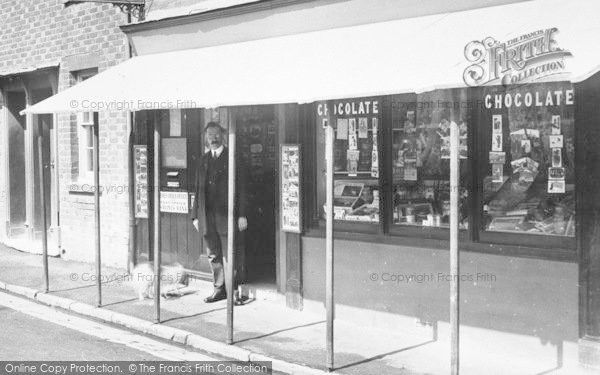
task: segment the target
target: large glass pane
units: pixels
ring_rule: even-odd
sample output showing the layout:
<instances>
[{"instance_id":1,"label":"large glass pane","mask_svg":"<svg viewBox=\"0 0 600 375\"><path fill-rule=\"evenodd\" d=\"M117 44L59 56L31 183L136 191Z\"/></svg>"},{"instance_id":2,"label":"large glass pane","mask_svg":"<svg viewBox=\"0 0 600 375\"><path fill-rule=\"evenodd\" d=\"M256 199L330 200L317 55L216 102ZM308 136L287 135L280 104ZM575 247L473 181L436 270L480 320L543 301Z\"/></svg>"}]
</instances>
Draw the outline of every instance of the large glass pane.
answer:
<instances>
[{"instance_id":1,"label":"large glass pane","mask_svg":"<svg viewBox=\"0 0 600 375\"><path fill-rule=\"evenodd\" d=\"M336 220L379 223L380 205L379 176L379 143L381 128L379 113L379 99L350 99L317 104L317 126L319 126L317 144L317 163L319 174L317 178L318 184L317 195L319 207L323 216L325 212L325 163L324 159L325 151L325 132L323 128L323 123L332 124L335 130L334 149L334 217Z\"/></svg>"},{"instance_id":2,"label":"large glass pane","mask_svg":"<svg viewBox=\"0 0 600 375\"><path fill-rule=\"evenodd\" d=\"M468 106L466 90L438 90L432 92L419 94L415 103L404 103L398 100L393 102L392 153L392 161L394 192L394 201L393 224L403 225L445 227L449 226L450 202L449 160L450 154L450 126L453 121L458 125L460 132L460 152L461 186L466 186L464 182L468 173L467 164ZM465 187L460 189L460 228L465 229L468 225L467 219L468 215L466 201L468 193Z\"/></svg>"},{"instance_id":3,"label":"large glass pane","mask_svg":"<svg viewBox=\"0 0 600 375\"><path fill-rule=\"evenodd\" d=\"M572 85L564 83L548 83L535 85L522 86L510 89L487 89L484 98L486 116L482 116L483 137L481 146L487 150L487 173L482 179L484 194L483 199L484 229L491 231L514 232L563 236L575 236L574 173L574 102Z\"/></svg>"}]
</instances>

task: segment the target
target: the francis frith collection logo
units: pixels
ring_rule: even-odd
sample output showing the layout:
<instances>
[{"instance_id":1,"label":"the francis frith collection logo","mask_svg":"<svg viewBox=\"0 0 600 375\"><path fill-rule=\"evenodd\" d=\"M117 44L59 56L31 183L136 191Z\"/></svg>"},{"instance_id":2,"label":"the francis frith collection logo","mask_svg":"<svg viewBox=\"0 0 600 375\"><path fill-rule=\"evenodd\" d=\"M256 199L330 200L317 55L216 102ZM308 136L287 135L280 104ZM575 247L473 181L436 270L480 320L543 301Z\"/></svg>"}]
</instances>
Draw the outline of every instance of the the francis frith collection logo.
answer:
<instances>
[{"instance_id":1,"label":"the francis frith collection logo","mask_svg":"<svg viewBox=\"0 0 600 375\"><path fill-rule=\"evenodd\" d=\"M571 56L571 52L559 47L555 38L558 33L557 27L543 30L539 30L513 38L505 42L501 42L491 37L486 38L481 41L471 41L465 48L464 53L467 60L473 64L466 68L463 74L463 79L467 85L472 86L503 84L522 84L532 82L548 76L565 73L565 58Z\"/></svg>"}]
</instances>

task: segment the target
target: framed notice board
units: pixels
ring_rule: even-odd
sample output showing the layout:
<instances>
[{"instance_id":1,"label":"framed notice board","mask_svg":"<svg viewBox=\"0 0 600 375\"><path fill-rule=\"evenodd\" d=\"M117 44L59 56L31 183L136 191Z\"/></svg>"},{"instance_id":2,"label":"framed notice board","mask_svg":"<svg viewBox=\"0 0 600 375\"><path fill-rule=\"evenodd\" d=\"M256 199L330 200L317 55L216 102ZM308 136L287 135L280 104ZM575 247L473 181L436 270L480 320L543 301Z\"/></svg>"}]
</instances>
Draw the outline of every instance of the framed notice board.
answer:
<instances>
[{"instance_id":1,"label":"framed notice board","mask_svg":"<svg viewBox=\"0 0 600 375\"><path fill-rule=\"evenodd\" d=\"M283 144L281 147L281 185L280 187L281 195L280 199L281 205L280 209L281 213L281 229L286 232L301 233L301 182L300 178L301 174L300 165L300 145L296 144Z\"/></svg>"}]
</instances>

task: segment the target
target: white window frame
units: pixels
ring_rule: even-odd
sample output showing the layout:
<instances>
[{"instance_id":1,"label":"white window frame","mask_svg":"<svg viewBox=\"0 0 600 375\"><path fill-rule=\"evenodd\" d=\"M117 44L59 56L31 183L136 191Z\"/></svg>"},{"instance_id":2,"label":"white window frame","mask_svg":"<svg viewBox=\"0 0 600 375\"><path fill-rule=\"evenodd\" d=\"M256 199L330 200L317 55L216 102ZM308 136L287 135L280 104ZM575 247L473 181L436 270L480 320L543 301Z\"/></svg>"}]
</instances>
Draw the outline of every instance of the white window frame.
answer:
<instances>
[{"instance_id":1,"label":"white window frame","mask_svg":"<svg viewBox=\"0 0 600 375\"><path fill-rule=\"evenodd\" d=\"M77 115L78 157L79 162L78 173L78 181L88 183L92 181L93 177L93 133L92 135L94 125L93 118L94 113L91 111L89 112L78 112ZM76 84L82 82L98 73L95 69L78 72L76 74Z\"/></svg>"}]
</instances>

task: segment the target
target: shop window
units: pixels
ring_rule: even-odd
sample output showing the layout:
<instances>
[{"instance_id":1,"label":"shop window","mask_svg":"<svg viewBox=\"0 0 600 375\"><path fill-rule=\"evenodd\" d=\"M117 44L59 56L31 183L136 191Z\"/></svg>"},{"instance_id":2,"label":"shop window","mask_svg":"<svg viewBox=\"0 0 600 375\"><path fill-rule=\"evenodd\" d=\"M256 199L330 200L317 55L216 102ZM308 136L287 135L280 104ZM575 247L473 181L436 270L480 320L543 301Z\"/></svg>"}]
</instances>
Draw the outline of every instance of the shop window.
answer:
<instances>
[{"instance_id":1,"label":"shop window","mask_svg":"<svg viewBox=\"0 0 600 375\"><path fill-rule=\"evenodd\" d=\"M91 181L93 177L93 128L94 124L93 119L93 112L79 112L77 116L78 154L79 159L78 178L81 181ZM75 75L76 83L80 83L96 74L97 70L95 69L77 72Z\"/></svg>"},{"instance_id":2,"label":"shop window","mask_svg":"<svg viewBox=\"0 0 600 375\"><path fill-rule=\"evenodd\" d=\"M480 180L483 188L482 215L482 228L489 232L514 232L541 235L573 237L575 233L574 174L574 107L573 89L570 84L550 83L548 84L523 86L512 89L487 89L484 98L486 108L482 126L484 130L480 141L487 163L482 169L483 173Z\"/></svg>"},{"instance_id":3,"label":"shop window","mask_svg":"<svg viewBox=\"0 0 600 375\"><path fill-rule=\"evenodd\" d=\"M370 223L380 223L380 186L379 182L381 129L379 99L351 99L317 104L318 134L317 155L325 155L325 132L322 125L331 123L335 129L334 142L334 219L338 221ZM324 218L326 197L325 192L325 160L321 156L317 161L317 170L321 172L320 179L317 175L317 202L321 218Z\"/></svg>"},{"instance_id":4,"label":"shop window","mask_svg":"<svg viewBox=\"0 0 600 375\"><path fill-rule=\"evenodd\" d=\"M459 228L466 229L468 225L468 207L466 203L468 195L465 182L469 171L467 163L467 142L469 123L469 113L466 90L440 90L417 95L414 103L402 101L400 95L392 98L391 163L393 186L393 211L392 216L394 225L409 226L448 227L450 212L450 127L453 122L458 125L460 136L460 193Z\"/></svg>"}]
</instances>

